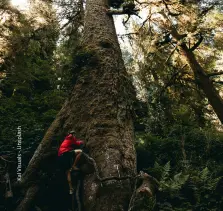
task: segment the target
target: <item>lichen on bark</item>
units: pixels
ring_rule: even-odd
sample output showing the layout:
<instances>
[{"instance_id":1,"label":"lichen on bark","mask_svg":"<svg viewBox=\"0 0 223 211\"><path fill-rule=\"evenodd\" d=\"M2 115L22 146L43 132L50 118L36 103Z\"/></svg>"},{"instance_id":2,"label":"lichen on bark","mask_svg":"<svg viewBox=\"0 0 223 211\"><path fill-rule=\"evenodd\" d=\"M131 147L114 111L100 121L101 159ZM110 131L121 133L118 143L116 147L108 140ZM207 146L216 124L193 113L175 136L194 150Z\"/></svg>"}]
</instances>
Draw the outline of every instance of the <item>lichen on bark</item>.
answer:
<instances>
[{"instance_id":1,"label":"lichen on bark","mask_svg":"<svg viewBox=\"0 0 223 211\"><path fill-rule=\"evenodd\" d=\"M135 174L135 151L133 145L133 128L131 112L129 109L133 100L134 90L126 72L122 58L121 51L118 42L112 17L106 14L106 2L102 0L95 1L89 0L86 3L85 25L82 45L95 52L98 59L98 64L94 67L86 67L76 85L72 98L77 100L73 102L72 115L67 119L68 124L74 122L76 128L87 141L87 146L92 157L96 160L100 173L102 177L115 176L123 176ZM91 179L95 177L92 174L85 179L86 200L86 210L126 210L131 192L130 181L108 181L102 184L98 183L97 180Z\"/></svg>"}]
</instances>

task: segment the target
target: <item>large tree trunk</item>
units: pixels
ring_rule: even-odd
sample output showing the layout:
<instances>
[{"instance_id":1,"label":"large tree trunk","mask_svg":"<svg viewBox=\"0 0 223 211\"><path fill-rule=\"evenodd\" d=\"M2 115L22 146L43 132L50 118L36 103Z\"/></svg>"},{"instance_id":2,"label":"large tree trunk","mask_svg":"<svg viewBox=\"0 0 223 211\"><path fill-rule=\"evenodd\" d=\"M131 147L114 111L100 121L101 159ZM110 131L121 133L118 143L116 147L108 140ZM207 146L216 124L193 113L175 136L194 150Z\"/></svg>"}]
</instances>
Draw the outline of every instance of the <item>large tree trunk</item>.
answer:
<instances>
[{"instance_id":1,"label":"large tree trunk","mask_svg":"<svg viewBox=\"0 0 223 211\"><path fill-rule=\"evenodd\" d=\"M130 81L127 76L122 58L112 17L106 14L106 1L102 0L88 0L86 6L84 34L82 47L86 50L90 49L93 56L95 67L89 66L83 67L82 79L78 83L72 97L73 101L72 114L67 121L75 124L77 130L88 139L87 146L90 151L91 156L96 160L101 177L134 175L136 166L135 157L135 153L133 145L133 125L130 110L133 88ZM129 201L130 193L130 185L129 181L109 181L102 184L98 183L92 175L86 177L85 188L85 196L86 210L117 210L126 210Z\"/></svg>"},{"instance_id":2,"label":"large tree trunk","mask_svg":"<svg viewBox=\"0 0 223 211\"><path fill-rule=\"evenodd\" d=\"M190 67L194 74L195 79L198 86L204 93L206 96L210 104L213 108L220 121L223 123L223 100L214 86L208 75L207 75L202 67L198 62L195 57L194 53L189 49L185 43L181 44L181 46L183 53L183 54L187 60ZM182 37L183 36L179 35L177 31L172 26L172 34L175 39L179 41Z\"/></svg>"},{"instance_id":3,"label":"large tree trunk","mask_svg":"<svg viewBox=\"0 0 223 211\"><path fill-rule=\"evenodd\" d=\"M34 179L37 172L41 166L42 159L45 153L49 151L53 144L54 137L61 131L66 132L70 129L74 129L79 133L77 134L85 140L91 156L95 159L101 177L134 175L136 170L135 150L133 144L133 124L130 110L134 94L134 90L125 69L120 50L112 17L106 14L106 0L87 0L83 41L78 58L82 61L81 66L81 72L73 91L71 97L65 104L46 134L30 162L22 178L22 185ZM131 192L130 180L119 181L113 180L101 183L97 179L94 174L86 176L84 183L85 195L84 201L86 210L106 211L113 210L127 210Z\"/></svg>"}]
</instances>

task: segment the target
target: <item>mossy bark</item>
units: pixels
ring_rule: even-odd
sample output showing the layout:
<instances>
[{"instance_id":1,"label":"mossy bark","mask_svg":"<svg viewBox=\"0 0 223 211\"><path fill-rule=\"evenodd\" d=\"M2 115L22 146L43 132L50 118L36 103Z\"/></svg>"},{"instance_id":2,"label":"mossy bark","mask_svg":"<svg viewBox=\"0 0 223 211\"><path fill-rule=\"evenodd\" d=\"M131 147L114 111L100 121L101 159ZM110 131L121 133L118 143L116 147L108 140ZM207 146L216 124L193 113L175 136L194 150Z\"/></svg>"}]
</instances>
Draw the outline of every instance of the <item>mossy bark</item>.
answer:
<instances>
[{"instance_id":1,"label":"mossy bark","mask_svg":"<svg viewBox=\"0 0 223 211\"><path fill-rule=\"evenodd\" d=\"M31 160L27 169L22 178L23 184L34 178L35 173L40 167L42 157L53 146L53 137L61 131L66 132L71 129L75 129L80 137L85 140L91 156L95 159L101 177L134 175L136 170L136 159L133 141L133 125L131 113L131 109L132 101L135 95L133 87L125 69L116 33L112 16L106 14L107 1L103 0L87 0L85 17L84 34L81 48L81 52L85 51L87 56L83 56L80 74L69 100L65 104L55 120L52 124ZM116 211L127 210L128 205L131 194L131 186L129 180L119 181L114 180L105 182L102 184L97 181L94 173L85 177L84 186L85 193L84 198L85 206L85 210L106 211Z\"/></svg>"},{"instance_id":2,"label":"mossy bark","mask_svg":"<svg viewBox=\"0 0 223 211\"><path fill-rule=\"evenodd\" d=\"M88 51L94 52L94 57L90 58L82 68L81 75L75 87L75 90L72 95L72 107L71 114L65 123L73 125L87 141L87 146L90 151L90 155L96 160L101 177L133 175L136 167L135 162L135 151L133 145L133 127L130 109L132 97L134 93L132 85L127 75L122 58L112 17L106 14L106 2L103 0L88 0L86 4L86 8L84 32L82 47ZM85 181L85 205L86 210L125 210L128 206L129 199L131 191L129 181L112 181L101 184L96 181L93 175L88 175Z\"/></svg>"}]
</instances>

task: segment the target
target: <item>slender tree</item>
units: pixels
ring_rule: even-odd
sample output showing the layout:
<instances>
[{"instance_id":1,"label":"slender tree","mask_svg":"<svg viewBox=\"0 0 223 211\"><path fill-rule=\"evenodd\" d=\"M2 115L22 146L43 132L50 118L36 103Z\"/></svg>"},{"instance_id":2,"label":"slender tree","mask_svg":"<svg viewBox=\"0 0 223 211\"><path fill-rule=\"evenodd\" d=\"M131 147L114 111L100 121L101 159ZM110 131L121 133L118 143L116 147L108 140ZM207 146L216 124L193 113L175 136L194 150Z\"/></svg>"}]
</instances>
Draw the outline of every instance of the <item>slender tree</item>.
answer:
<instances>
[{"instance_id":1,"label":"slender tree","mask_svg":"<svg viewBox=\"0 0 223 211\"><path fill-rule=\"evenodd\" d=\"M196 82L199 88L203 91L207 98L210 104L213 108L220 121L223 123L223 108L222 110L223 104L223 100L214 86L213 82L209 78L208 74L206 74L204 70L197 60L193 52L189 49L185 43L184 43L180 45L180 46L183 53L194 74ZM177 31L173 28L172 29L172 34L174 38L175 38L179 41L180 40L180 36Z\"/></svg>"}]
</instances>

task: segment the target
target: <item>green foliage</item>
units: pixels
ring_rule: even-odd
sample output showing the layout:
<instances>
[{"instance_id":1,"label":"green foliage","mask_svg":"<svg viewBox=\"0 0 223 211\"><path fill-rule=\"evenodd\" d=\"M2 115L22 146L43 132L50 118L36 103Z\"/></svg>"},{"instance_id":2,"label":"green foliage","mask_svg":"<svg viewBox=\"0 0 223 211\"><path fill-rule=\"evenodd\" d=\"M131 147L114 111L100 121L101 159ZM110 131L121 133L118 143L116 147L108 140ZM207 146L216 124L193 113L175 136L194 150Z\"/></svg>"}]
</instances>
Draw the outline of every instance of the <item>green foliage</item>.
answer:
<instances>
[{"instance_id":1,"label":"green foliage","mask_svg":"<svg viewBox=\"0 0 223 211\"><path fill-rule=\"evenodd\" d=\"M142 197L140 198L139 198L135 201L134 206L132 210L135 211L139 211L137 210L144 211L153 211L156 205L156 197L149 197L151 198L146 197Z\"/></svg>"},{"instance_id":2,"label":"green foliage","mask_svg":"<svg viewBox=\"0 0 223 211\"><path fill-rule=\"evenodd\" d=\"M151 161L145 160L144 170L154 177L159 181L159 187L158 192L156 195L156 205L153 210L177 210L181 211L188 210L193 210L197 211L204 210L220 210L220 208L223 204L223 200L221 193L223 190L222 182L223 168L222 164L223 139L222 133L218 132L213 129L209 129L192 128L193 125L185 127L183 131L182 128L173 125L175 128L170 137L158 137L151 134L145 134L139 133L137 136L139 141L136 148L145 148L150 154L150 159L155 161L151 165ZM182 138L181 133L178 132L183 132L184 142L184 146L182 146ZM185 155L183 155L182 147L184 148ZM147 163L150 163L149 167Z\"/></svg>"},{"instance_id":3,"label":"green foliage","mask_svg":"<svg viewBox=\"0 0 223 211\"><path fill-rule=\"evenodd\" d=\"M45 17L44 22L40 24L34 17L30 17L25 14L20 14L20 12L9 6L10 16L3 25L7 30L6 48L0 50L6 52L0 55L3 59L0 65L0 71L6 72L6 77L2 78L0 82L0 128L3 128L0 132L1 155L7 155L11 159L15 158L17 142L17 127L21 125L22 135L23 171L33 152L36 148L41 140L46 130L52 122L63 103L66 96L65 93L58 89L58 80L54 67L53 56L57 45L58 35L58 23L53 12L50 17ZM3 32L2 37L6 36ZM35 13L40 12L37 9ZM41 12L44 12L45 7Z\"/></svg>"},{"instance_id":4,"label":"green foliage","mask_svg":"<svg viewBox=\"0 0 223 211\"><path fill-rule=\"evenodd\" d=\"M181 172L174 175L173 178L170 178L170 162L167 162L162 168L162 174L161 178L159 182L159 191L162 191L170 194L174 194L177 190L178 192L186 182L188 179L189 175L185 175ZM156 162L154 166L154 169L158 168L159 170L161 166Z\"/></svg>"}]
</instances>

